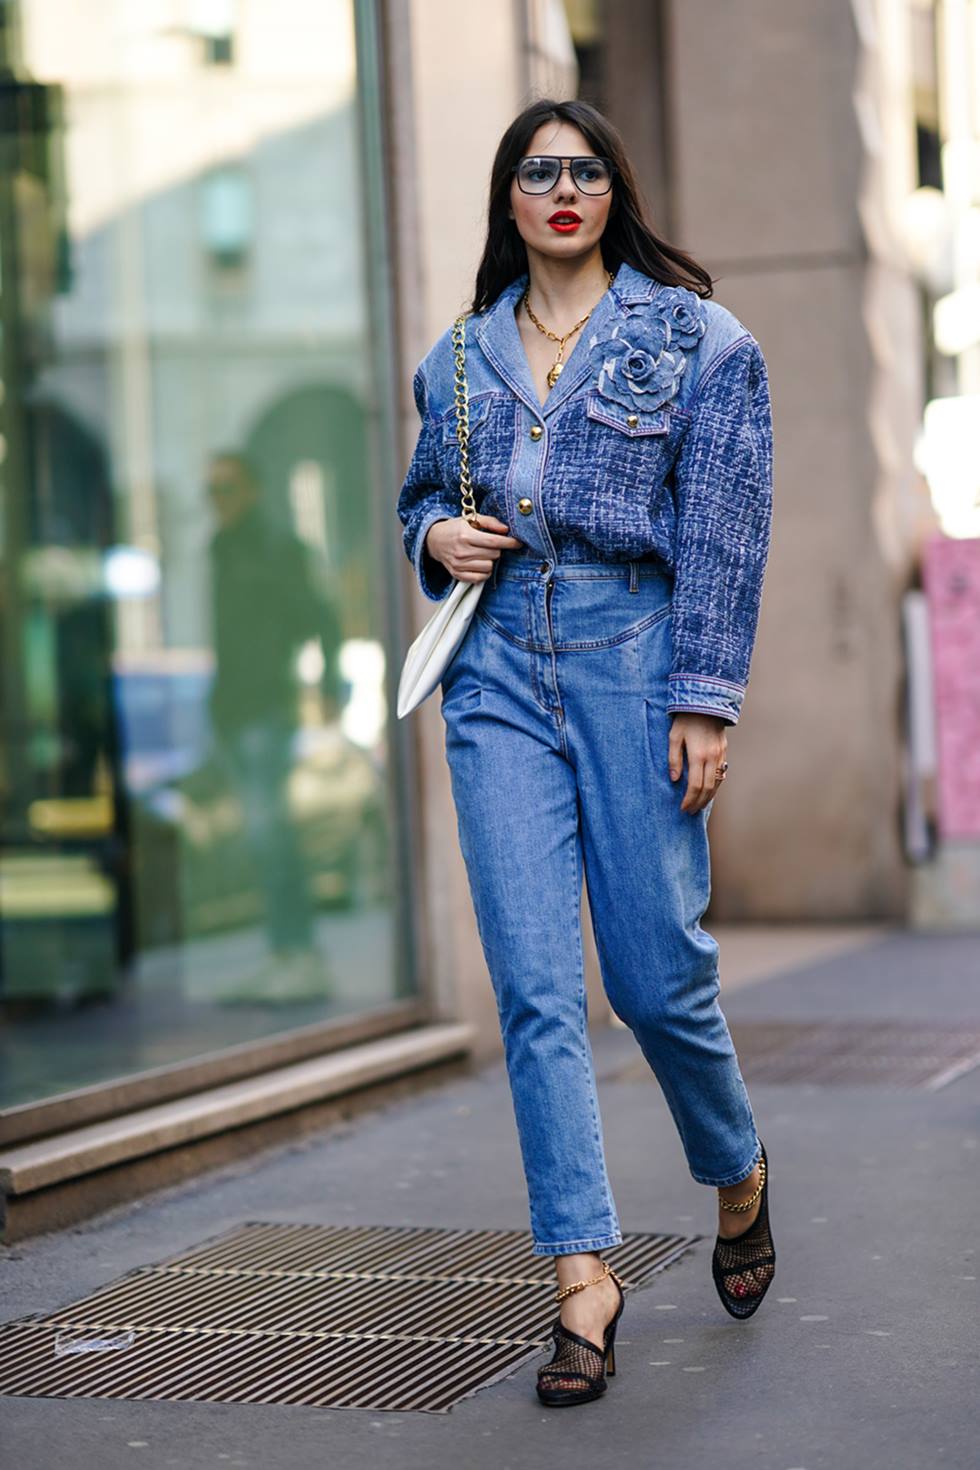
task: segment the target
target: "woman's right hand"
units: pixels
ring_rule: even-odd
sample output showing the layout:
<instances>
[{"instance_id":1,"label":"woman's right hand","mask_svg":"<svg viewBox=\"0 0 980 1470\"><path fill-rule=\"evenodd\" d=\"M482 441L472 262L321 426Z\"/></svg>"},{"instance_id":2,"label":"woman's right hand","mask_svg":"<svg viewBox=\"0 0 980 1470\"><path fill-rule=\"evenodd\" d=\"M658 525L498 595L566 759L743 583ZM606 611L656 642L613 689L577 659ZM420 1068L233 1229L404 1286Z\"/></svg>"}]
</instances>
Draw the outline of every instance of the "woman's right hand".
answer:
<instances>
[{"instance_id":1,"label":"woman's right hand","mask_svg":"<svg viewBox=\"0 0 980 1470\"><path fill-rule=\"evenodd\" d=\"M473 583L485 581L492 573L494 563L505 548L519 549L524 543L509 534L509 526L490 515L477 514L478 527L472 526L465 516L444 519L434 522L427 533L425 547L431 556L443 564L455 579Z\"/></svg>"}]
</instances>

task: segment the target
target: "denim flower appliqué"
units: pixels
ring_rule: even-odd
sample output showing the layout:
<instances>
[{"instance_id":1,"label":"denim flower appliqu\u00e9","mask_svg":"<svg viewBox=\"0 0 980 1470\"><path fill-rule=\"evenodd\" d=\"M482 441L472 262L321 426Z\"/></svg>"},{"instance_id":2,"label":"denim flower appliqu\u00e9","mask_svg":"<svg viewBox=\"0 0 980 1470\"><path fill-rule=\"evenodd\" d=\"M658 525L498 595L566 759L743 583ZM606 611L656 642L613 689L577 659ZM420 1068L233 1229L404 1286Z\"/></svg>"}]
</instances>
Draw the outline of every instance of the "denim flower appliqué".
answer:
<instances>
[{"instance_id":1,"label":"denim flower appliqu\u00e9","mask_svg":"<svg viewBox=\"0 0 980 1470\"><path fill-rule=\"evenodd\" d=\"M659 291L651 306L616 323L608 338L593 344L593 349L601 364L597 381L598 393L621 406L653 411L675 396L686 364L686 352L697 345L707 326L700 298L694 293L677 287Z\"/></svg>"}]
</instances>

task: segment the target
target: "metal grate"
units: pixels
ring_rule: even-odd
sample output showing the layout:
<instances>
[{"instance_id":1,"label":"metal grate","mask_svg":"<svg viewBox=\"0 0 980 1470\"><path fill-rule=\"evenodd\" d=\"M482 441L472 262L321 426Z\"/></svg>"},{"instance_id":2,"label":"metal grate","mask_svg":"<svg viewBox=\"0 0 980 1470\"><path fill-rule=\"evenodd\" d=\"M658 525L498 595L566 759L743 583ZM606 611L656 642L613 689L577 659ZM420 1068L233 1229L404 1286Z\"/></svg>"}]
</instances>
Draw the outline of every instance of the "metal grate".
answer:
<instances>
[{"instance_id":1,"label":"metal grate","mask_svg":"<svg viewBox=\"0 0 980 1470\"><path fill-rule=\"evenodd\" d=\"M849 1085L881 1084L935 1091L980 1064L980 1027L935 1026L918 1023L848 1020L831 1022L763 1021L730 1023L730 1030L746 1083ZM635 1081L652 1079L654 1074L643 1058L609 1074L602 1080Z\"/></svg>"},{"instance_id":2,"label":"metal grate","mask_svg":"<svg viewBox=\"0 0 980 1470\"><path fill-rule=\"evenodd\" d=\"M0 1395L181 1400L446 1412L458 1401L506 1375L531 1355L551 1348L550 1326L556 1315L553 1261L530 1253L527 1231L447 1230L419 1227L335 1227L250 1223L221 1238L132 1273L54 1314L0 1324ZM701 1237L624 1232L624 1242L608 1255L630 1289L677 1261Z\"/></svg>"}]
</instances>

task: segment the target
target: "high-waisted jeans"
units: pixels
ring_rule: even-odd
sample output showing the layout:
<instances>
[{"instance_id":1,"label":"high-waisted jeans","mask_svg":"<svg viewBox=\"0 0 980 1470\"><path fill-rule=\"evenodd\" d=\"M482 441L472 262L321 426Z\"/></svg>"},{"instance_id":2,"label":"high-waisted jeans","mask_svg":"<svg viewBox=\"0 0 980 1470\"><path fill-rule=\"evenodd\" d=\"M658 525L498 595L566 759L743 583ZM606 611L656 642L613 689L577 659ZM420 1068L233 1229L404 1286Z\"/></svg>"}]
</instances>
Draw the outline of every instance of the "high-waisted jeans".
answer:
<instances>
[{"instance_id":1,"label":"high-waisted jeans","mask_svg":"<svg viewBox=\"0 0 980 1470\"><path fill-rule=\"evenodd\" d=\"M623 1239L607 1173L587 1015L580 914L583 868L604 989L613 1010L630 1027L666 1098L694 1180L718 1187L748 1178L762 1154L754 1118L719 997L718 944L699 924L711 894L707 825L712 803L695 814L681 811L688 769L673 783L668 768L667 678L671 660L672 580L650 562L553 564L522 553L502 552L462 644L443 674L441 702L459 835L480 937L495 994L528 1191L533 1253L554 1255L611 1248Z\"/></svg>"}]
</instances>

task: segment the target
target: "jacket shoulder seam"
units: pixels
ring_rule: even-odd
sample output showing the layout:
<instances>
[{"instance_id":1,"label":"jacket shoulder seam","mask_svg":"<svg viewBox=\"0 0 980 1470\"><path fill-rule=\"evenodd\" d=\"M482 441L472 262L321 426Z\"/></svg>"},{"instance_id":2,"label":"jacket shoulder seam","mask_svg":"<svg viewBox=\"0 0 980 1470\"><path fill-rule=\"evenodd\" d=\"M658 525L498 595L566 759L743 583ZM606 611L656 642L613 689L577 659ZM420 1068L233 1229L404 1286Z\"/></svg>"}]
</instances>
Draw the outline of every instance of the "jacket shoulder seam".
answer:
<instances>
[{"instance_id":1,"label":"jacket shoulder seam","mask_svg":"<svg viewBox=\"0 0 980 1470\"><path fill-rule=\"evenodd\" d=\"M417 387L421 384L425 412L421 415L423 422L427 422L434 427L438 424L439 418L432 412L430 386L428 376L425 370L425 363L431 354L430 353L417 364L413 377L413 396L418 397Z\"/></svg>"},{"instance_id":2,"label":"jacket shoulder seam","mask_svg":"<svg viewBox=\"0 0 980 1470\"><path fill-rule=\"evenodd\" d=\"M696 404L706 384L725 361L736 351L747 344L755 344L755 337L746 329L743 333L719 351L699 377L695 391L690 404L690 409Z\"/></svg>"}]
</instances>

